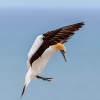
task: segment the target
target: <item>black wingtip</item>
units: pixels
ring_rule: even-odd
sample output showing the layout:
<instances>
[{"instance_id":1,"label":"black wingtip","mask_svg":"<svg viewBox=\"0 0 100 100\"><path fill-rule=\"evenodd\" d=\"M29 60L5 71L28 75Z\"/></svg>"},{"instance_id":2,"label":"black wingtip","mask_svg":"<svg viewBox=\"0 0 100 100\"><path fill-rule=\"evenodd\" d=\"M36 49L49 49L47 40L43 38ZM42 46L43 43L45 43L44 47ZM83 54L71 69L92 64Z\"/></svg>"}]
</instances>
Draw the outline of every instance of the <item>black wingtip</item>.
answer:
<instances>
[{"instance_id":1,"label":"black wingtip","mask_svg":"<svg viewBox=\"0 0 100 100\"><path fill-rule=\"evenodd\" d=\"M85 25L85 23L84 22L80 22L81 26Z\"/></svg>"},{"instance_id":2,"label":"black wingtip","mask_svg":"<svg viewBox=\"0 0 100 100\"><path fill-rule=\"evenodd\" d=\"M80 22L78 23L84 24L84 22Z\"/></svg>"},{"instance_id":3,"label":"black wingtip","mask_svg":"<svg viewBox=\"0 0 100 100\"><path fill-rule=\"evenodd\" d=\"M80 22L75 24L69 25L76 29L75 31L76 31L83 27L84 24L85 26L85 23L84 22Z\"/></svg>"},{"instance_id":4,"label":"black wingtip","mask_svg":"<svg viewBox=\"0 0 100 100\"><path fill-rule=\"evenodd\" d=\"M78 23L72 25L74 25L82 27L82 26L86 24L84 22L80 22Z\"/></svg>"},{"instance_id":5,"label":"black wingtip","mask_svg":"<svg viewBox=\"0 0 100 100\"><path fill-rule=\"evenodd\" d=\"M82 26L86 24L84 22L80 22L80 23Z\"/></svg>"},{"instance_id":6,"label":"black wingtip","mask_svg":"<svg viewBox=\"0 0 100 100\"><path fill-rule=\"evenodd\" d=\"M26 86L25 84L22 91L21 98L19 99L21 99L25 91Z\"/></svg>"}]
</instances>

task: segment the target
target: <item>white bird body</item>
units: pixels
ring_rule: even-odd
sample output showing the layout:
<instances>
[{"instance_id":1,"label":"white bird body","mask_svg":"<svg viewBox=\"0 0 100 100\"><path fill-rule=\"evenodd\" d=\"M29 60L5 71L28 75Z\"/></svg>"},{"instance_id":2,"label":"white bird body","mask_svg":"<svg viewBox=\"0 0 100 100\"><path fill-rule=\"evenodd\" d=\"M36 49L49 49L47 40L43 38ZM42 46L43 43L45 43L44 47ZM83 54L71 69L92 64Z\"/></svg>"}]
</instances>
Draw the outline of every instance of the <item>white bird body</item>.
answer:
<instances>
[{"instance_id":1,"label":"white bird body","mask_svg":"<svg viewBox=\"0 0 100 100\"><path fill-rule=\"evenodd\" d=\"M28 85L30 81L31 80L35 78L36 78L37 75L41 74L41 73L45 67L52 55L56 52L57 52L57 48L56 50L55 46L51 46L45 50L43 54L40 56L42 57L40 57L32 63L32 65L31 67L29 60L30 62L30 59L32 56L41 45L43 41L42 38L44 37L41 35L39 35L36 39L31 48L28 54L28 58L27 63L28 71L25 78L25 84L27 84Z\"/></svg>"},{"instance_id":2,"label":"white bird body","mask_svg":"<svg viewBox=\"0 0 100 100\"><path fill-rule=\"evenodd\" d=\"M42 35L39 35L34 42L28 54L27 64L28 70L28 71L25 77L25 81L22 93L21 98L22 96L23 95L26 88L32 79L37 78L42 79L48 81L52 81L49 79L53 79L51 78L44 78L40 76L39 76L45 67L52 55L58 51L60 51L62 54L66 62L66 57L65 55L66 51L66 47L62 44L64 43L73 35L75 31L79 30L79 28L80 28L85 24L82 22L80 23L78 23L71 25L60 28L46 33Z\"/></svg>"},{"instance_id":3,"label":"white bird body","mask_svg":"<svg viewBox=\"0 0 100 100\"><path fill-rule=\"evenodd\" d=\"M34 74L37 69L39 70L40 69L44 69L42 67L46 65L50 58L57 50L54 46L49 46L51 47L47 48L41 56L42 57L40 57L35 61L32 63L32 68L34 72ZM39 35L36 39L31 48L28 54L27 64L28 70L31 66L29 60L30 60L32 56L41 45L43 42L42 38L44 37L41 35ZM35 74L37 75L40 73ZM35 69L36 69L36 70L35 71ZM40 70L40 72L41 72L41 71Z\"/></svg>"},{"instance_id":4,"label":"white bird body","mask_svg":"<svg viewBox=\"0 0 100 100\"><path fill-rule=\"evenodd\" d=\"M39 35L34 42L28 54L28 62L30 60L32 56L37 50L41 45L43 42L42 37L43 39L43 35ZM27 67L29 68L30 66L28 63Z\"/></svg>"},{"instance_id":5,"label":"white bird body","mask_svg":"<svg viewBox=\"0 0 100 100\"><path fill-rule=\"evenodd\" d=\"M38 75L41 74L42 71L42 72L51 57L55 52L57 52L57 49L54 46L50 46L48 49L45 50L45 52L41 55L41 57L40 57L37 60L32 63L32 67L30 66L30 64L29 64L29 60L27 60L27 65L28 65L29 71L27 72L26 77L28 75L28 76L30 75L31 76L31 79L36 78L36 75ZM32 70L30 71L30 70ZM34 44L33 44L34 45ZM28 74L29 74L29 75ZM26 80L27 80L27 79Z\"/></svg>"}]
</instances>

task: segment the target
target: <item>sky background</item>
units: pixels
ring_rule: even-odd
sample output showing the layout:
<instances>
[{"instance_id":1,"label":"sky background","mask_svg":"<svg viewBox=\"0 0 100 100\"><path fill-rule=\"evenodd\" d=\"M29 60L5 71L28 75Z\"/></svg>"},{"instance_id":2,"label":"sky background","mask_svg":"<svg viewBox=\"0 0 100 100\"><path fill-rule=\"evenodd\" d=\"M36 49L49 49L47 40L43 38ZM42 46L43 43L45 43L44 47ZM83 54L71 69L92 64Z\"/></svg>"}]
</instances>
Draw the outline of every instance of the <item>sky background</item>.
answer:
<instances>
[{"instance_id":1,"label":"sky background","mask_svg":"<svg viewBox=\"0 0 100 100\"><path fill-rule=\"evenodd\" d=\"M43 0L42 1L36 0L37 1L29 0L0 0L0 69L1 67L0 74L0 80L1 78L0 87L0 100L20 100L20 98L24 82L24 78L27 71L26 62L27 58L27 54L31 47L36 37L37 36L44 33L61 27L79 22L85 22L85 25L78 31L76 33L65 45L67 49L67 54L66 52L67 60L66 64L60 53L58 52L52 57L46 67L41 76L46 77L53 77L53 80L50 82L46 82L38 79L32 80L24 94L22 100L34 100L32 99L41 100L63 100L61 99L68 100L100 100L100 0L91 0L93 1L87 0L82 1L76 0L72 1L72 0L68 1L64 0L49 0L51 1Z\"/></svg>"},{"instance_id":2,"label":"sky background","mask_svg":"<svg viewBox=\"0 0 100 100\"><path fill-rule=\"evenodd\" d=\"M59 9L64 8L100 8L100 1L98 0L91 0L93 1L89 0L80 0L82 1L78 0L73 0L75 1L71 0L67 1L69 0L58 0L60 1L56 0L40 0L42 1L38 0L0 0L0 7L3 8L46 8L44 9L49 8L61 8Z\"/></svg>"}]
</instances>

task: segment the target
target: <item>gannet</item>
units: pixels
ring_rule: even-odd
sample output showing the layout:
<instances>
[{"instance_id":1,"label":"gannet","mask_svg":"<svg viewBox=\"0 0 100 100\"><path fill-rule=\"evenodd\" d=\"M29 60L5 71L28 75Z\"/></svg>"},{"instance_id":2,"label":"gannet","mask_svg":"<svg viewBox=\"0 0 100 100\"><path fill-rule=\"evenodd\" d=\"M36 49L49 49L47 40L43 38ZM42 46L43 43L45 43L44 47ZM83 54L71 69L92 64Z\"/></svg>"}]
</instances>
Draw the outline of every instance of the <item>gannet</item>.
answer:
<instances>
[{"instance_id":1,"label":"gannet","mask_svg":"<svg viewBox=\"0 0 100 100\"><path fill-rule=\"evenodd\" d=\"M27 64L28 70L25 77L25 81L21 96L22 97L26 88L30 82L31 80L36 78L41 79L47 81L51 81L52 78L45 78L40 76L41 73L45 67L49 60L52 56L54 54L58 51L60 51L62 55L63 56L65 61L67 61L65 54L66 52L66 46L65 48L64 43L68 41L69 38L70 40L70 38L75 32L76 31L84 25L84 22L79 22L81 23L78 23L70 25L56 29L57 30L50 31L41 35L37 36L37 37L32 46L28 54Z\"/></svg>"}]
</instances>

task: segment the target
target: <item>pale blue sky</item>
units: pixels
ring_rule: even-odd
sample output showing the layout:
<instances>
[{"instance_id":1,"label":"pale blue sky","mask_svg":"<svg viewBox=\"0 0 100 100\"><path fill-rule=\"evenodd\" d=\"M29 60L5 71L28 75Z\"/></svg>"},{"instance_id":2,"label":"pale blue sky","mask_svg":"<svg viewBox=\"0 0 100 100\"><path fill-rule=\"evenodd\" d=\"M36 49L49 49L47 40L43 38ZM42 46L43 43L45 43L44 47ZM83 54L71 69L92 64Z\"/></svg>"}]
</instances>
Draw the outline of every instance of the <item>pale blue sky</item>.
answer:
<instances>
[{"instance_id":1,"label":"pale blue sky","mask_svg":"<svg viewBox=\"0 0 100 100\"><path fill-rule=\"evenodd\" d=\"M49 83L38 79L32 80L24 94L22 100L100 100L100 0L73 0L66 1L68 0L49 0L51 1L44 0L38 1L40 0L4 0L0 1L0 100L20 100L20 98L24 82L24 78L27 71L26 62L27 58L27 54L32 44L37 36L45 32L67 25L79 22L85 22L84 27L77 32L65 45L67 48L67 62L65 63L60 53L56 53L50 60L46 67L41 76L46 77L53 77L53 80ZM27 9L32 7L33 9ZM71 9L75 7L77 9ZM41 9L34 9L35 8L39 8ZM12 9L7 9L11 7ZM14 10L13 8L18 8ZM53 9L46 9L51 8Z\"/></svg>"},{"instance_id":2,"label":"pale blue sky","mask_svg":"<svg viewBox=\"0 0 100 100\"><path fill-rule=\"evenodd\" d=\"M0 7L3 8L100 8L100 0L0 0Z\"/></svg>"},{"instance_id":3,"label":"pale blue sky","mask_svg":"<svg viewBox=\"0 0 100 100\"><path fill-rule=\"evenodd\" d=\"M29 10L31 9L25 10L27 9L21 10L23 9L16 10L12 9L8 10L7 9L5 10L0 10L0 65L0 100L19 100L24 82L24 78L27 71L26 62L27 58L27 54L33 42L38 35L51 30L67 25L83 21L85 22L85 26L81 29L65 44L67 48L67 62L65 63L60 53L59 52L54 55L50 60L45 69L41 75L41 76L48 77L53 77L53 80L49 83L38 79L32 80L27 89L22 99L23 100L58 100L100 100L100 15L99 10L64 10Z\"/></svg>"}]
</instances>

